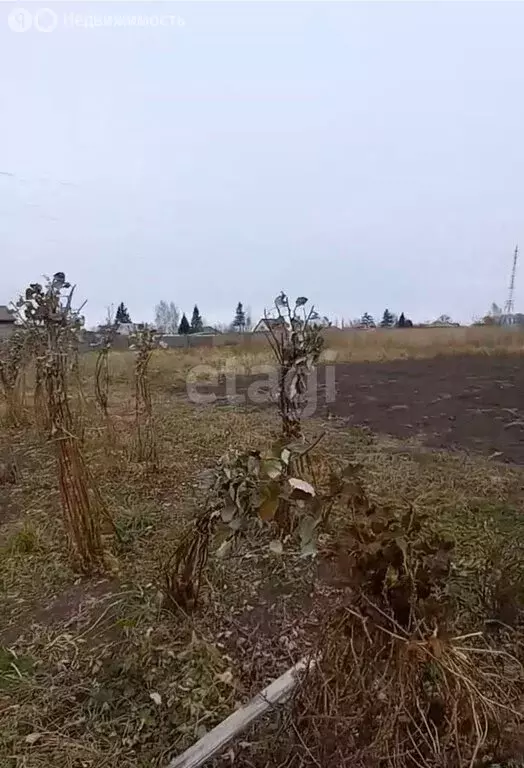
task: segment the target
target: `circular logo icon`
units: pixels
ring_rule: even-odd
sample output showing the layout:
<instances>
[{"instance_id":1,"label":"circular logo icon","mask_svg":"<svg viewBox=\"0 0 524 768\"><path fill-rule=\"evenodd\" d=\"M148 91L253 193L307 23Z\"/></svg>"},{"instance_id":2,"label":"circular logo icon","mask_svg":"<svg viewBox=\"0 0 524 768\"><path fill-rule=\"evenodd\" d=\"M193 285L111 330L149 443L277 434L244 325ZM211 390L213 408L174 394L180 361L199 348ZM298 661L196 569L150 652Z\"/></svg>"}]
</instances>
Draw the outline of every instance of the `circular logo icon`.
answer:
<instances>
[{"instance_id":1,"label":"circular logo icon","mask_svg":"<svg viewBox=\"0 0 524 768\"><path fill-rule=\"evenodd\" d=\"M8 16L8 25L11 30L15 32L26 32L31 28L33 21L32 14L23 8L16 8L11 11Z\"/></svg>"},{"instance_id":2,"label":"circular logo icon","mask_svg":"<svg viewBox=\"0 0 524 768\"><path fill-rule=\"evenodd\" d=\"M37 31L46 33L51 32L57 27L58 21L58 16L54 11L48 8L39 9L34 15L33 20L34 27Z\"/></svg>"}]
</instances>

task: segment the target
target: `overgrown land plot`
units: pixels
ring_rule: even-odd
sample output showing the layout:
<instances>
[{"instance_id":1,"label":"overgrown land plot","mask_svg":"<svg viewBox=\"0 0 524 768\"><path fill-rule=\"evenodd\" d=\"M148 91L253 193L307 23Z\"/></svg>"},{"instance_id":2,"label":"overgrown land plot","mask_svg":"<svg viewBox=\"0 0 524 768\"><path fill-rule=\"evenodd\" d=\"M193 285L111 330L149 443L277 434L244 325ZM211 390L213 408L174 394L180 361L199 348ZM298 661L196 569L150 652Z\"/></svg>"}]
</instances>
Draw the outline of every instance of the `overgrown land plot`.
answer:
<instances>
[{"instance_id":1,"label":"overgrown land plot","mask_svg":"<svg viewBox=\"0 0 524 768\"><path fill-rule=\"evenodd\" d=\"M185 352L156 349L152 338L137 339L136 352L91 353L70 357L63 371L48 343L13 362L2 403L0 486L0 767L5 768L140 768L165 765L308 653L317 661L289 704L234 740L215 764L249 766L441 766L516 765L523 764L524 560L524 342L514 334L509 345L489 329L489 337L454 355L442 356L448 344L413 342L396 355L390 351L404 331L359 335L370 344L367 363L364 345L339 350L336 401L322 403L287 444L282 439L282 416L275 405L228 402L223 385L201 388L219 395L214 403L198 404L187 399L184 382L194 363L238 366L240 395L253 379L243 379L268 353L250 350Z\"/></svg>"}]
</instances>

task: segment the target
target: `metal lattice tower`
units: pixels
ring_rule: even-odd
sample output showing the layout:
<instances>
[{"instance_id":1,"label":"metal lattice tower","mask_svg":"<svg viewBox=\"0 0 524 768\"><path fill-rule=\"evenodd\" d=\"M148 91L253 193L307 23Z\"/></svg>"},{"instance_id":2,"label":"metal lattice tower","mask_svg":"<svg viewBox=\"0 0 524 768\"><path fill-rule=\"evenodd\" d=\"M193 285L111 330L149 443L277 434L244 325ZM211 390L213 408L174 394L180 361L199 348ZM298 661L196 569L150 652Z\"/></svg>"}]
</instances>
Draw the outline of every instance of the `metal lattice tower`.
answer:
<instances>
[{"instance_id":1,"label":"metal lattice tower","mask_svg":"<svg viewBox=\"0 0 524 768\"><path fill-rule=\"evenodd\" d=\"M507 299L505 305L504 310L504 314L507 318L511 318L514 313L514 296L515 282L516 272L518 257L518 245L516 245L514 253L513 262Z\"/></svg>"}]
</instances>

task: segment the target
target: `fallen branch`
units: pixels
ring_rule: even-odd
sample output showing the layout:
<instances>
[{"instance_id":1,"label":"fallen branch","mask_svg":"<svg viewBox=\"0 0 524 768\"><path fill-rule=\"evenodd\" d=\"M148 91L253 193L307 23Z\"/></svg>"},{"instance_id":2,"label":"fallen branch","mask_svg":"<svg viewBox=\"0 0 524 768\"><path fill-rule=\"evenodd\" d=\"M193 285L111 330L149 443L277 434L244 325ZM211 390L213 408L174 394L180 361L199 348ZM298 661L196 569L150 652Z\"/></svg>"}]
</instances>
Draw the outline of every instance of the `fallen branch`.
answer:
<instances>
[{"instance_id":1,"label":"fallen branch","mask_svg":"<svg viewBox=\"0 0 524 768\"><path fill-rule=\"evenodd\" d=\"M198 768L215 755L223 750L231 740L242 732L253 722L258 719L273 706L285 701L293 691L299 682L299 674L311 668L315 663L314 659L307 658L300 661L257 695L245 706L233 713L183 753L169 763L168 768Z\"/></svg>"}]
</instances>

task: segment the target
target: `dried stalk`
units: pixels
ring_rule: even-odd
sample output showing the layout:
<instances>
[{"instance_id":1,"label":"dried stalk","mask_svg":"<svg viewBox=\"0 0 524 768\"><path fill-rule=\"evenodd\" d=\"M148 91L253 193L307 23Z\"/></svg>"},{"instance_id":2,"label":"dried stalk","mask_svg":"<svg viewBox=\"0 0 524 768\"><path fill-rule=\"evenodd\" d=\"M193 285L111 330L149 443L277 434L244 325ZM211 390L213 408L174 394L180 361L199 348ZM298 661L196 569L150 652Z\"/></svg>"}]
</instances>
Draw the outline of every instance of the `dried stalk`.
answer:
<instances>
[{"instance_id":1,"label":"dried stalk","mask_svg":"<svg viewBox=\"0 0 524 768\"><path fill-rule=\"evenodd\" d=\"M208 558L210 543L214 527L213 515L206 510L186 532L173 554L163 566L163 573L166 602L166 607L173 611L180 610L189 615L196 609L200 592L202 573Z\"/></svg>"},{"instance_id":2,"label":"dried stalk","mask_svg":"<svg viewBox=\"0 0 524 768\"><path fill-rule=\"evenodd\" d=\"M25 408L25 369L28 357L27 342L27 334L22 330L17 330L10 338L3 342L0 348L0 381L6 405L6 421L9 426L18 427L27 422L27 416Z\"/></svg>"},{"instance_id":3,"label":"dried stalk","mask_svg":"<svg viewBox=\"0 0 524 768\"><path fill-rule=\"evenodd\" d=\"M75 563L82 572L89 573L105 567L105 560L101 526L102 518L110 519L86 466L75 430L75 419L70 407L70 396L68 390L68 382L71 371L71 354L74 349L74 338L82 323L79 311L74 311L71 306L74 289L66 282L64 273L57 273L47 284L44 289L38 284L32 284L17 304L21 317L41 348L46 350L37 366L38 402L42 397L42 390L45 385L50 434L56 449L60 495L68 544ZM69 289L67 295L62 299L62 292Z\"/></svg>"},{"instance_id":4,"label":"dried stalk","mask_svg":"<svg viewBox=\"0 0 524 768\"><path fill-rule=\"evenodd\" d=\"M316 652L320 661L307 678L293 703L292 720L300 740L290 739L286 749L303 759L303 765L341 766L348 764L360 768L382 765L394 768L471 768L482 763L482 759L497 751L507 727L518 733L524 724L523 714L519 712L523 681L522 668L511 654L488 643L480 631L465 639L452 636L445 626L427 627L423 621L409 633L369 601L367 608L346 606L331 616Z\"/></svg>"},{"instance_id":5,"label":"dried stalk","mask_svg":"<svg viewBox=\"0 0 524 768\"><path fill-rule=\"evenodd\" d=\"M98 354L95 367L95 398L105 422L108 437L111 443L114 443L116 436L113 422L109 410L109 393L110 387L109 354L118 325L113 323L104 333Z\"/></svg>"},{"instance_id":6,"label":"dried stalk","mask_svg":"<svg viewBox=\"0 0 524 768\"><path fill-rule=\"evenodd\" d=\"M134 337L134 346L136 350L135 371L135 418L136 432L134 458L138 461L146 463L153 470L158 469L158 456L156 444L156 436L153 415L152 402L148 374L148 369L152 354L157 345L157 335L152 329L144 328L138 331Z\"/></svg>"},{"instance_id":7,"label":"dried stalk","mask_svg":"<svg viewBox=\"0 0 524 768\"><path fill-rule=\"evenodd\" d=\"M266 312L267 337L278 364L278 399L279 411L282 421L282 430L283 438L286 442L303 439L301 424L301 418L307 402L307 388L309 375L317 363L323 347L320 324L315 322L319 317L313 306L308 312L304 308L307 302L306 297L299 297L292 308L287 297L283 292L275 300L276 317L270 317Z\"/></svg>"},{"instance_id":8,"label":"dried stalk","mask_svg":"<svg viewBox=\"0 0 524 768\"><path fill-rule=\"evenodd\" d=\"M69 379L74 387L76 398L76 404L74 418L75 422L74 427L76 435L83 445L85 438L86 412L88 406L86 397L83 389L81 377L77 333L69 333L68 342L69 346L68 355Z\"/></svg>"},{"instance_id":9,"label":"dried stalk","mask_svg":"<svg viewBox=\"0 0 524 768\"><path fill-rule=\"evenodd\" d=\"M45 386L46 373L45 372L45 358L42 350L37 350L35 358L34 385L34 392L33 401L35 416L35 420L39 431L43 434L48 434L50 429L50 425Z\"/></svg>"}]
</instances>

